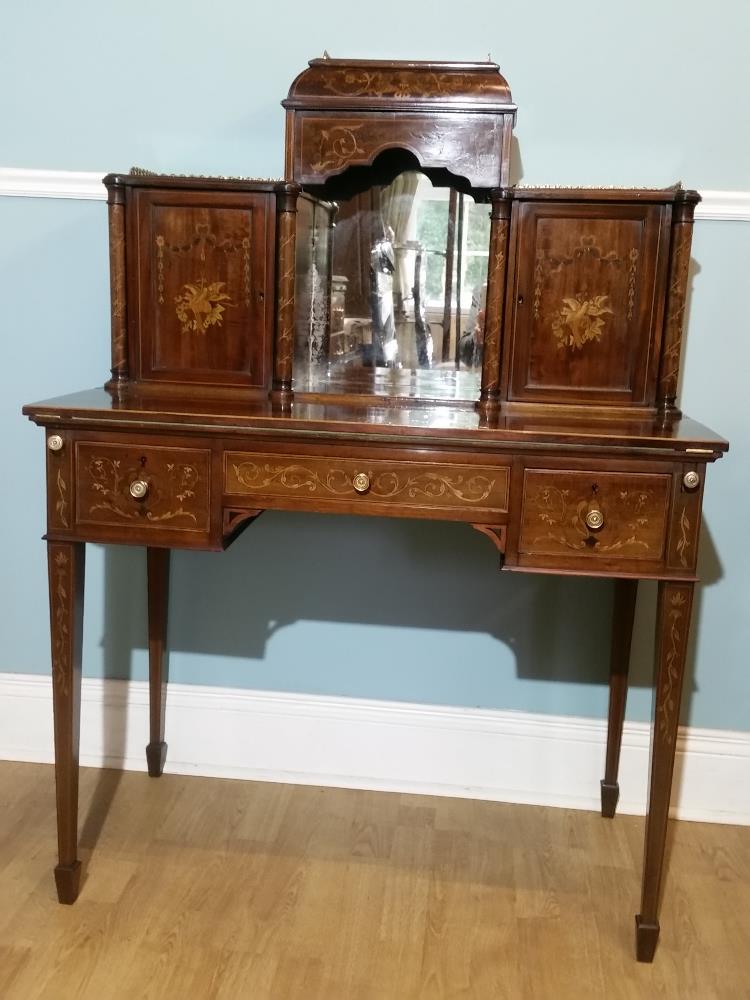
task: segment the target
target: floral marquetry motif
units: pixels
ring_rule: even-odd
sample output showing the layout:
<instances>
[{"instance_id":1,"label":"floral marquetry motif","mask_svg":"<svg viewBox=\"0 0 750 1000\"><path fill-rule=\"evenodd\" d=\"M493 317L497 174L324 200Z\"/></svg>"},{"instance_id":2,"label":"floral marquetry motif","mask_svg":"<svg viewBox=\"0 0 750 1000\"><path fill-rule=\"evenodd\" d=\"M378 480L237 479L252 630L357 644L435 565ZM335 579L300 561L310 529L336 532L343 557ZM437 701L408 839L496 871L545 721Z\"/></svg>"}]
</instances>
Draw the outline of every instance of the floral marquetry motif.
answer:
<instances>
[{"instance_id":1,"label":"floral marquetry motif","mask_svg":"<svg viewBox=\"0 0 750 1000\"><path fill-rule=\"evenodd\" d=\"M584 553L589 557L608 557L617 554L629 559L658 561L662 558L666 536L668 503L671 481L669 476L626 476L613 473L583 473L527 470L525 474L523 511L519 550L535 555Z\"/></svg>"},{"instance_id":2,"label":"floral marquetry motif","mask_svg":"<svg viewBox=\"0 0 750 1000\"><path fill-rule=\"evenodd\" d=\"M218 281L207 284L205 278L201 277L197 284L184 284L182 293L175 298L176 314L182 325L182 334L193 332L203 334L212 326L220 326L226 307L232 305L231 298L224 290L224 282Z\"/></svg>"},{"instance_id":3,"label":"floral marquetry motif","mask_svg":"<svg viewBox=\"0 0 750 1000\"><path fill-rule=\"evenodd\" d=\"M670 745L675 742L677 731L685 654L690 617L692 585L662 585L663 592L659 599L666 602L662 615L661 659L657 684L657 700L656 723L658 736Z\"/></svg>"},{"instance_id":4,"label":"floral marquetry motif","mask_svg":"<svg viewBox=\"0 0 750 1000\"><path fill-rule=\"evenodd\" d=\"M69 554L57 546L50 562L50 571L51 609L54 626L52 648L52 668L53 684L65 695L69 694L70 672L70 635L69 622L72 593L72 584Z\"/></svg>"},{"instance_id":5,"label":"floral marquetry motif","mask_svg":"<svg viewBox=\"0 0 750 1000\"><path fill-rule=\"evenodd\" d=\"M466 73L428 72L409 70L370 71L362 70L345 70L329 75L323 84L323 90L340 97L369 97L406 99L455 97L470 91L475 98L485 94L496 95L497 89L495 82L477 81L476 77Z\"/></svg>"},{"instance_id":6,"label":"floral marquetry motif","mask_svg":"<svg viewBox=\"0 0 750 1000\"><path fill-rule=\"evenodd\" d=\"M266 395L271 381L276 197L281 183L136 174L106 176L111 212L113 315L113 384L125 381L189 386L238 387Z\"/></svg>"},{"instance_id":7,"label":"floral marquetry motif","mask_svg":"<svg viewBox=\"0 0 750 1000\"><path fill-rule=\"evenodd\" d=\"M600 405L655 406L658 315L654 303L661 267L658 255L664 256L661 229L667 214L661 204L596 202L593 192L588 192L586 202L564 201L564 191L534 202L524 190L523 200L513 204L517 290L509 348L508 399L590 406Z\"/></svg>"},{"instance_id":8,"label":"floral marquetry motif","mask_svg":"<svg viewBox=\"0 0 750 1000\"><path fill-rule=\"evenodd\" d=\"M139 527L162 525L173 530L205 530L208 523L208 453L198 450L146 448L140 449L114 445L98 448L94 444L82 443L78 447L77 506L77 521L98 524L130 525Z\"/></svg>"},{"instance_id":9,"label":"floral marquetry motif","mask_svg":"<svg viewBox=\"0 0 750 1000\"><path fill-rule=\"evenodd\" d=\"M493 62L447 63L411 61L407 63L382 60L355 60L326 58L310 60L309 66L293 82L283 106L290 108L305 107L326 102L336 106L336 98L354 105L374 102L390 106L399 106L418 101L431 102L436 106L470 107L477 104L498 109L515 110L508 85Z\"/></svg>"},{"instance_id":10,"label":"floral marquetry motif","mask_svg":"<svg viewBox=\"0 0 750 1000\"><path fill-rule=\"evenodd\" d=\"M565 349L580 350L588 341L600 341L604 328L604 315L612 313L607 295L597 295L588 299L580 297L565 298L562 307L552 321L551 328L560 348Z\"/></svg>"}]
</instances>

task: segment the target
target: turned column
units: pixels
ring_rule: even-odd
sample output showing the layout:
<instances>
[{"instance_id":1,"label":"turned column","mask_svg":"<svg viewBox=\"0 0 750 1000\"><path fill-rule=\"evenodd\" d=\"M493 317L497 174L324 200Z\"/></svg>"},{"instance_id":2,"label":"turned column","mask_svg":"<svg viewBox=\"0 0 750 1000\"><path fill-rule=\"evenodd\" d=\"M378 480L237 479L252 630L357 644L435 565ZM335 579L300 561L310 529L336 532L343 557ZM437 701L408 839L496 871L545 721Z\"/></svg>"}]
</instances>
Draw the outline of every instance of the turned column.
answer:
<instances>
[{"instance_id":1,"label":"turned column","mask_svg":"<svg viewBox=\"0 0 750 1000\"><path fill-rule=\"evenodd\" d=\"M116 388L129 380L128 357L125 231L125 189L117 184L108 185L109 243L110 267L111 314L111 379L107 384L107 388Z\"/></svg>"},{"instance_id":2,"label":"turned column","mask_svg":"<svg viewBox=\"0 0 750 1000\"><path fill-rule=\"evenodd\" d=\"M482 373L479 410L486 413L499 409L500 384L500 360L502 352L502 337L511 206L510 192L505 189L496 189L492 193L490 240L483 340Z\"/></svg>"},{"instance_id":3,"label":"turned column","mask_svg":"<svg viewBox=\"0 0 750 1000\"><path fill-rule=\"evenodd\" d=\"M676 418L681 415L676 403L689 272L694 213L695 207L700 199L696 191L681 191L674 204L671 232L671 245L668 278L668 287L659 372L657 407L662 416Z\"/></svg>"},{"instance_id":4,"label":"turned column","mask_svg":"<svg viewBox=\"0 0 750 1000\"><path fill-rule=\"evenodd\" d=\"M629 666L632 636L638 581L630 579L615 579L609 687L609 703L605 774L601 784L601 808L602 816L610 818L614 817L619 795L618 773L627 696Z\"/></svg>"},{"instance_id":5,"label":"turned column","mask_svg":"<svg viewBox=\"0 0 750 1000\"><path fill-rule=\"evenodd\" d=\"M686 654L694 586L692 582L660 581L658 593L655 652L655 685L652 727L649 797L646 821L641 908L636 918L637 959L649 963L653 958L659 934L658 916L663 869L664 854Z\"/></svg>"},{"instance_id":6,"label":"turned column","mask_svg":"<svg viewBox=\"0 0 750 1000\"><path fill-rule=\"evenodd\" d=\"M170 549L147 547L148 624L150 723L149 743L146 749L149 776L156 777L162 774L166 758L167 746L165 739L165 716L168 670L167 635Z\"/></svg>"},{"instance_id":7,"label":"turned column","mask_svg":"<svg viewBox=\"0 0 750 1000\"><path fill-rule=\"evenodd\" d=\"M72 904L78 896L80 882L81 864L77 856L78 838L78 808L82 638L85 550L84 543L52 541L47 543L50 612L56 796L58 840L58 863L54 871L58 897L61 903Z\"/></svg>"},{"instance_id":8,"label":"turned column","mask_svg":"<svg viewBox=\"0 0 750 1000\"><path fill-rule=\"evenodd\" d=\"M292 381L294 344L294 305L296 258L296 218L299 187L292 183L286 183L277 191L277 283L274 362L272 397L283 405L292 403Z\"/></svg>"}]
</instances>

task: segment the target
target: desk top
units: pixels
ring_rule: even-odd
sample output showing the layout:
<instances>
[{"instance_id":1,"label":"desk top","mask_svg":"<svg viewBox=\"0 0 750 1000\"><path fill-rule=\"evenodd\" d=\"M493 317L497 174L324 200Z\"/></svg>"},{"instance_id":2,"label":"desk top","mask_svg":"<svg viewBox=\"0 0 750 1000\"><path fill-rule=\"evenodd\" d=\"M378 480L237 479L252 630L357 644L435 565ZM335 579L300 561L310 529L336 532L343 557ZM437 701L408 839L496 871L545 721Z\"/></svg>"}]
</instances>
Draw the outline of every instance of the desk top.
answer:
<instances>
[{"instance_id":1,"label":"desk top","mask_svg":"<svg viewBox=\"0 0 750 1000\"><path fill-rule=\"evenodd\" d=\"M680 456L698 451L704 460L714 460L728 449L728 442L701 424L687 417L666 424L657 419L593 419L588 414L500 414L488 421L469 405L364 405L295 401L288 411L282 411L270 401L212 397L190 398L178 393L156 393L132 387L116 395L100 387L26 405L23 412L39 425L74 425L82 428L219 434L270 435L380 441L404 444L461 445L502 450L509 448L554 448L616 451L622 453L647 451Z\"/></svg>"}]
</instances>

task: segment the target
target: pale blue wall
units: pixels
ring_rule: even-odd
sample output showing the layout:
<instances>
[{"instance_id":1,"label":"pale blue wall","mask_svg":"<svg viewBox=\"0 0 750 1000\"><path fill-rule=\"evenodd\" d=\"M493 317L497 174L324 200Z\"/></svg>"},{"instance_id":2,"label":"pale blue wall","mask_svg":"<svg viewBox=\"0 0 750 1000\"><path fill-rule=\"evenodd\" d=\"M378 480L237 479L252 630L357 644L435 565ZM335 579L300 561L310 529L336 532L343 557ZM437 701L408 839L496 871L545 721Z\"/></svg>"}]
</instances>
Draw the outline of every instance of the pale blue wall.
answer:
<instances>
[{"instance_id":1,"label":"pale blue wall","mask_svg":"<svg viewBox=\"0 0 750 1000\"><path fill-rule=\"evenodd\" d=\"M750 82L744 50L750 27L749 6L739 3L712 9L697 3L528 3L503 7L494 0L475 0L464 24L452 4L378 2L367 15L364 6L340 2L262 7L241 2L135 2L119 8L90 3L26 3L5 7L0 38L0 165L106 171L138 165L173 171L279 174L282 162L283 116L278 103L296 73L325 47L335 56L483 58L489 49L505 70L520 108L517 133L524 182L541 183L664 184L677 180L709 189L750 189L750 118L745 97ZM495 552L485 539L460 525L266 513L225 555L177 553L172 590L172 679L181 681L600 716L604 714L610 583L497 574ZM22 402L101 383L108 367L107 234L103 203L0 198L0 415L3 480L0 523L14 526L3 547L0 671L47 672L42 433L19 417ZM732 439L732 452L710 472L701 560L704 585L697 604L686 717L693 725L747 729L750 712L749 542L746 528L748 418L750 223L702 222L695 228L694 279L682 400L685 409ZM87 674L145 677L143 555L139 550L89 547L85 644ZM636 637L631 718L647 719L652 586L644 586ZM255 566L263 566L264 587L255 586Z\"/></svg>"}]
</instances>

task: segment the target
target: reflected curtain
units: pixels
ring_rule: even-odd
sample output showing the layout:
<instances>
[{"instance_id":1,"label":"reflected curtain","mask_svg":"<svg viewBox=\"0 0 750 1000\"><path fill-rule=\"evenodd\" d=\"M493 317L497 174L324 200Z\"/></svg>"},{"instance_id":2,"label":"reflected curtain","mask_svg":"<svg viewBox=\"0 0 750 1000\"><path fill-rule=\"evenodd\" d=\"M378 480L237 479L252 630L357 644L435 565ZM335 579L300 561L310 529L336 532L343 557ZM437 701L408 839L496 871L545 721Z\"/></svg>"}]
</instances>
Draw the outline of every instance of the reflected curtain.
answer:
<instances>
[{"instance_id":1,"label":"reflected curtain","mask_svg":"<svg viewBox=\"0 0 750 1000\"><path fill-rule=\"evenodd\" d=\"M420 175L412 171L407 171L397 176L390 185L381 192L381 212L384 225L393 231L393 243L402 246L410 237L410 225L415 204L415 198L419 183ZM401 306L405 300L411 298L414 275L408 273L407 263L408 259L407 255L396 252L396 270L394 274L394 303Z\"/></svg>"}]
</instances>

